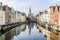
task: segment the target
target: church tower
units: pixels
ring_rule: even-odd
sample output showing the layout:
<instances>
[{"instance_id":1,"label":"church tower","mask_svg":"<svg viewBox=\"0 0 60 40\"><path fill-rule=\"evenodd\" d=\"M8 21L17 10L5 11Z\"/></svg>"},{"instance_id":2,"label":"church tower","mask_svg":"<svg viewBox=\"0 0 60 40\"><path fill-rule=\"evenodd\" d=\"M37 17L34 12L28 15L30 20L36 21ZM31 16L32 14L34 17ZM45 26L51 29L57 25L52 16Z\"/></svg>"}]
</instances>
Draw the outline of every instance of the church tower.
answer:
<instances>
[{"instance_id":1,"label":"church tower","mask_svg":"<svg viewBox=\"0 0 60 40\"><path fill-rule=\"evenodd\" d=\"M29 7L29 11L28 15L30 18L31 14L31 7Z\"/></svg>"},{"instance_id":2,"label":"church tower","mask_svg":"<svg viewBox=\"0 0 60 40\"><path fill-rule=\"evenodd\" d=\"M29 14L31 14L31 6L29 9Z\"/></svg>"}]
</instances>

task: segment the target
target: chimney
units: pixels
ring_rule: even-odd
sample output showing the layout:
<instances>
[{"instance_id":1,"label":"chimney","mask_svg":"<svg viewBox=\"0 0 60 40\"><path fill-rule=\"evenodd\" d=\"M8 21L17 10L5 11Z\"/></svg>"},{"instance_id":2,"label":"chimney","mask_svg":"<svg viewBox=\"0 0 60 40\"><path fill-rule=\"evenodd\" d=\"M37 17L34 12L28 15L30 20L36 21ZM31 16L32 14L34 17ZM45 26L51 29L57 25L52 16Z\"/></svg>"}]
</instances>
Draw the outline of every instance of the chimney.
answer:
<instances>
[{"instance_id":1,"label":"chimney","mask_svg":"<svg viewBox=\"0 0 60 40\"><path fill-rule=\"evenodd\" d=\"M2 2L0 2L0 10L2 10Z\"/></svg>"}]
</instances>

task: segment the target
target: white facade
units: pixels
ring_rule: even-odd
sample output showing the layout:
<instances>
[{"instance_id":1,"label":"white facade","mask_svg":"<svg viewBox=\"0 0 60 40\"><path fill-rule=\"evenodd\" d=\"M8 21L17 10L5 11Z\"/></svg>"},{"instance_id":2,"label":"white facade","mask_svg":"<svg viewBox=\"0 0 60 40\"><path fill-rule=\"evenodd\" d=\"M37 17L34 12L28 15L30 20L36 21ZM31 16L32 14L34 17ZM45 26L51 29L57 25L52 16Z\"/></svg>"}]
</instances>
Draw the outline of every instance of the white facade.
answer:
<instances>
[{"instance_id":1,"label":"white facade","mask_svg":"<svg viewBox=\"0 0 60 40\"><path fill-rule=\"evenodd\" d=\"M6 24L5 23L5 11L0 10L0 25Z\"/></svg>"},{"instance_id":2,"label":"white facade","mask_svg":"<svg viewBox=\"0 0 60 40\"><path fill-rule=\"evenodd\" d=\"M15 13L11 13L11 23L16 23L16 14Z\"/></svg>"},{"instance_id":3,"label":"white facade","mask_svg":"<svg viewBox=\"0 0 60 40\"><path fill-rule=\"evenodd\" d=\"M50 16L49 12L46 13L45 11L40 17L40 19L42 23L45 22L49 23L50 17Z\"/></svg>"},{"instance_id":4,"label":"white facade","mask_svg":"<svg viewBox=\"0 0 60 40\"><path fill-rule=\"evenodd\" d=\"M16 22L22 22L26 21L26 19L25 15L22 15L21 11L19 14L17 11L16 16Z\"/></svg>"},{"instance_id":5,"label":"white facade","mask_svg":"<svg viewBox=\"0 0 60 40\"><path fill-rule=\"evenodd\" d=\"M49 14L47 13L46 15L44 12L43 17L43 22L45 22L49 23Z\"/></svg>"},{"instance_id":6,"label":"white facade","mask_svg":"<svg viewBox=\"0 0 60 40\"><path fill-rule=\"evenodd\" d=\"M25 20L25 16L21 15L20 18L21 16L20 21L20 22L24 22Z\"/></svg>"},{"instance_id":7,"label":"white facade","mask_svg":"<svg viewBox=\"0 0 60 40\"><path fill-rule=\"evenodd\" d=\"M20 22L20 15L21 17L20 13L16 12L16 22Z\"/></svg>"},{"instance_id":8,"label":"white facade","mask_svg":"<svg viewBox=\"0 0 60 40\"><path fill-rule=\"evenodd\" d=\"M26 17L25 13L21 13L20 20L20 22L25 22L26 21Z\"/></svg>"}]
</instances>

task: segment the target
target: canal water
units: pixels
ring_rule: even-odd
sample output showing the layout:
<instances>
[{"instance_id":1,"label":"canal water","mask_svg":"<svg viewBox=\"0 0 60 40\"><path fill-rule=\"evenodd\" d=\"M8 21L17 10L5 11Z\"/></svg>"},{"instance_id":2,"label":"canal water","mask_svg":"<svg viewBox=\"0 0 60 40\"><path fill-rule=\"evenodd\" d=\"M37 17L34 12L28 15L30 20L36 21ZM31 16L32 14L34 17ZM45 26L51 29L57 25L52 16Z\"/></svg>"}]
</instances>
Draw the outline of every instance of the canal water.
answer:
<instances>
[{"instance_id":1,"label":"canal water","mask_svg":"<svg viewBox=\"0 0 60 40\"><path fill-rule=\"evenodd\" d=\"M31 23L29 24L24 24L15 28L12 29L4 34L3 33L0 37L0 40L46 40L46 36L45 38L44 36L40 31L39 33L39 28L38 30L36 24Z\"/></svg>"}]
</instances>

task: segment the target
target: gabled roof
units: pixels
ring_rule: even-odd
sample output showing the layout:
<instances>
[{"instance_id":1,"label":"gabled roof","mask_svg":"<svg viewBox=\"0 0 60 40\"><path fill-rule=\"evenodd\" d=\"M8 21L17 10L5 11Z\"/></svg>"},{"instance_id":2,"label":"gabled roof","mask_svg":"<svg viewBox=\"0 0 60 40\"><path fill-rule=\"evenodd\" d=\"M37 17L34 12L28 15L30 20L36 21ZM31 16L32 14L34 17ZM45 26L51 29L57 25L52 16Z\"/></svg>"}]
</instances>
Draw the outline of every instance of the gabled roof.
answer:
<instances>
[{"instance_id":1,"label":"gabled roof","mask_svg":"<svg viewBox=\"0 0 60 40\"><path fill-rule=\"evenodd\" d=\"M3 5L5 6L2 6L2 10L4 10L5 11L7 7L7 5ZM12 10L12 8L8 7L9 10Z\"/></svg>"}]
</instances>

